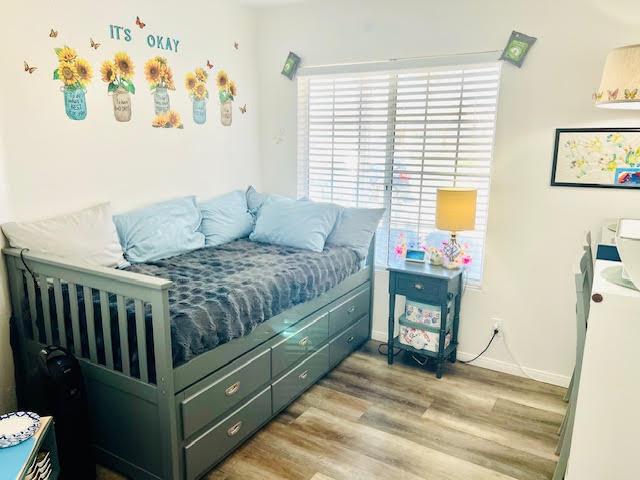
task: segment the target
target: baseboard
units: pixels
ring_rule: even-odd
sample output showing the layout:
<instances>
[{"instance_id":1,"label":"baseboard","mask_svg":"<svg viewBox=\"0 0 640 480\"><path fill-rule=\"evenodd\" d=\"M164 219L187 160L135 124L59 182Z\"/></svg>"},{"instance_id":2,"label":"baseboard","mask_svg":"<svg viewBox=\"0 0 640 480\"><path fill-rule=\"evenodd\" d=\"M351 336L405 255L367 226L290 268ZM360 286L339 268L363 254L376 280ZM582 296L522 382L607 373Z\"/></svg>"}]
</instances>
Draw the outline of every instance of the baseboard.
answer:
<instances>
[{"instance_id":1,"label":"baseboard","mask_svg":"<svg viewBox=\"0 0 640 480\"><path fill-rule=\"evenodd\" d=\"M541 382L563 387L567 388L570 382L570 377L527 367L521 367L516 364L483 356L474 361L472 365L491 370L523 377L528 377ZM387 332L373 331L372 338L378 341L386 342L387 338ZM458 359L466 361L470 360L477 355L474 354L458 351L457 356Z\"/></svg>"}]
</instances>

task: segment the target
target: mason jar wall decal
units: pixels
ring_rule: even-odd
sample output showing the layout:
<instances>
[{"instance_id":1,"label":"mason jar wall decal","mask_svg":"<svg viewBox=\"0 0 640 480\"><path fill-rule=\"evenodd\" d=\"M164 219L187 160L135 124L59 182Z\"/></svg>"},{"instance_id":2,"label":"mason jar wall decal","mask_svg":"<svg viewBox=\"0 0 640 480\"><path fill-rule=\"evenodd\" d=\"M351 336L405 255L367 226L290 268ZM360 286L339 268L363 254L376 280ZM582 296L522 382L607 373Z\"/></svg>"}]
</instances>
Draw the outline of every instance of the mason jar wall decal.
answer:
<instances>
[{"instance_id":1,"label":"mason jar wall decal","mask_svg":"<svg viewBox=\"0 0 640 480\"><path fill-rule=\"evenodd\" d=\"M185 86L192 100L192 111L193 121L197 124L204 124L206 121L206 103L209 97L208 90L206 86L206 82L208 79L208 74L203 68L197 67L194 72L188 72L185 77Z\"/></svg>"},{"instance_id":2,"label":"mason jar wall decal","mask_svg":"<svg viewBox=\"0 0 640 480\"><path fill-rule=\"evenodd\" d=\"M218 89L221 108L221 122L223 126L230 126L232 123L232 103L237 93L237 87L235 82L231 81L224 70L220 70L217 75L216 82Z\"/></svg>"},{"instance_id":3,"label":"mason jar wall decal","mask_svg":"<svg viewBox=\"0 0 640 480\"><path fill-rule=\"evenodd\" d=\"M63 85L61 89L63 95L66 115L73 120L83 120L87 117L86 92L86 87L90 82L93 75L92 68L88 61L78 57L76 51L68 46L54 49L58 59L58 66L53 73L53 79L61 81Z\"/></svg>"},{"instance_id":4,"label":"mason jar wall decal","mask_svg":"<svg viewBox=\"0 0 640 480\"><path fill-rule=\"evenodd\" d=\"M124 52L119 52L115 54L113 61L109 60L102 63L101 70L101 77L104 82L108 84L107 92L112 95L114 113L115 119L119 122L126 122L130 121L132 115L131 102L131 94L135 94L135 87L132 81L134 74L134 66L132 61L128 54Z\"/></svg>"},{"instance_id":5,"label":"mason jar wall decal","mask_svg":"<svg viewBox=\"0 0 640 480\"><path fill-rule=\"evenodd\" d=\"M146 78L153 94L154 104L154 110L156 115L169 112L171 110L170 101L168 90L175 90L172 71L164 57L156 56L147 61L144 68Z\"/></svg>"}]
</instances>

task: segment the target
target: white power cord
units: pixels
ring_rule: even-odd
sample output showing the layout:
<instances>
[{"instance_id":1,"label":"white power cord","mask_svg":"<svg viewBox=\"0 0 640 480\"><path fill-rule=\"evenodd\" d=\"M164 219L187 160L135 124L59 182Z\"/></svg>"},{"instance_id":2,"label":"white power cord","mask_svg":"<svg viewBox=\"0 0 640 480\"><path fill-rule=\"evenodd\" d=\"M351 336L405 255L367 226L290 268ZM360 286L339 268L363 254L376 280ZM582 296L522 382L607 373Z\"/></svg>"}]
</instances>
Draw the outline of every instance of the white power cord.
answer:
<instances>
[{"instance_id":1,"label":"white power cord","mask_svg":"<svg viewBox=\"0 0 640 480\"><path fill-rule=\"evenodd\" d=\"M525 369L510 348L504 330L502 330L501 333L502 341L508 353L520 370L525 377L535 381L539 381L539 380L531 376Z\"/></svg>"}]
</instances>

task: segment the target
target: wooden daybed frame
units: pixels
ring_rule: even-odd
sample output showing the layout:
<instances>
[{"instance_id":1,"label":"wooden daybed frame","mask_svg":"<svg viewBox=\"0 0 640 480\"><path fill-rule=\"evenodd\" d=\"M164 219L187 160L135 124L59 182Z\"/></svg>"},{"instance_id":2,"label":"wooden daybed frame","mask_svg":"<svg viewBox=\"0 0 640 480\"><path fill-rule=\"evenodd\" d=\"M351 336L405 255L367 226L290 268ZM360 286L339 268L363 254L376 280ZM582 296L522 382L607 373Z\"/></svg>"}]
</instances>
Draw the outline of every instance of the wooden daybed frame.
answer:
<instances>
[{"instance_id":1,"label":"wooden daybed frame","mask_svg":"<svg viewBox=\"0 0 640 480\"><path fill-rule=\"evenodd\" d=\"M114 269L92 267L64 259L25 252L10 248L3 249L7 265L13 315L12 324L17 337L16 367L20 407L37 409L43 397L41 384L37 381L38 353L43 346L53 344L68 348L76 355L82 366L88 396L94 449L97 461L134 479L196 479L203 475L370 337L374 269L374 238L371 243L365 267L323 295L286 311L261 324L249 335L230 341L173 369L168 292L172 281ZM81 288L86 299L99 290L101 318L110 318L108 294L117 295L119 338L112 338L108 322L102 322L104 360L98 353L93 302L69 302L73 344L66 344L63 292L76 299ZM144 311L147 304L151 306L154 354L147 355ZM125 301L135 301L135 340L127 338ZM79 307L84 309L89 354L82 355ZM137 342L139 373L134 376L129 360L129 341ZM155 383L150 380L149 365L155 366ZM55 309L41 308L50 302L55 302ZM116 350L122 353L120 362L115 362ZM54 335L54 324L62 335Z\"/></svg>"}]
</instances>

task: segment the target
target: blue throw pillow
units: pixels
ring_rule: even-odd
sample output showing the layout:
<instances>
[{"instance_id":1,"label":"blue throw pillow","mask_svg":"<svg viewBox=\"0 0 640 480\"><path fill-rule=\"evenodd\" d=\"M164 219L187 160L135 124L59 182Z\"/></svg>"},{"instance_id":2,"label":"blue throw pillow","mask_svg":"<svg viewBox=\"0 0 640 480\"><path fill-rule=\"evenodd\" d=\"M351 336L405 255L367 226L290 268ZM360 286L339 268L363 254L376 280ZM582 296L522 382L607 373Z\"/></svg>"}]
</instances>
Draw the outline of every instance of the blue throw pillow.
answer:
<instances>
[{"instance_id":1,"label":"blue throw pillow","mask_svg":"<svg viewBox=\"0 0 640 480\"><path fill-rule=\"evenodd\" d=\"M355 208L342 208L339 215L333 230L327 239L326 243L333 245L350 247L358 254L361 259L365 259L368 253L369 246L372 238L385 211L384 208L375 209Z\"/></svg>"},{"instance_id":2,"label":"blue throw pillow","mask_svg":"<svg viewBox=\"0 0 640 480\"><path fill-rule=\"evenodd\" d=\"M198 231L201 221L200 211L197 207L195 197L191 196L162 202L113 217L125 256L131 263L142 263L170 257L204 247L204 235Z\"/></svg>"},{"instance_id":3,"label":"blue throw pillow","mask_svg":"<svg viewBox=\"0 0 640 480\"><path fill-rule=\"evenodd\" d=\"M307 201L297 201L290 199L274 199L264 203L260 209L254 230L249 239L255 241L294 247L319 252L323 250L326 239L334 227L340 208L330 203L318 203Z\"/></svg>"},{"instance_id":4,"label":"blue throw pillow","mask_svg":"<svg viewBox=\"0 0 640 480\"><path fill-rule=\"evenodd\" d=\"M292 200L287 197L275 194L271 194L261 193L256 190L253 186L249 186L246 192L246 199L248 211L255 217L256 217L260 209L264 204L274 200L283 200L285 199Z\"/></svg>"},{"instance_id":5,"label":"blue throw pillow","mask_svg":"<svg viewBox=\"0 0 640 480\"><path fill-rule=\"evenodd\" d=\"M248 212L245 194L241 191L235 191L203 202L198 205L200 209L202 217L202 222L200 226L200 230L205 236L205 242L206 246L214 246L218 245L249 236L253 228L253 216Z\"/></svg>"}]
</instances>

